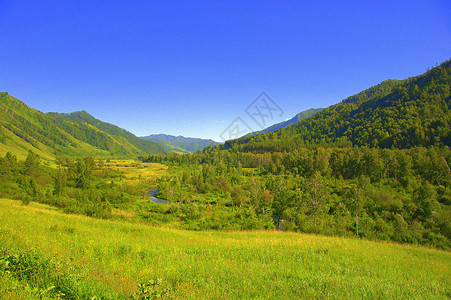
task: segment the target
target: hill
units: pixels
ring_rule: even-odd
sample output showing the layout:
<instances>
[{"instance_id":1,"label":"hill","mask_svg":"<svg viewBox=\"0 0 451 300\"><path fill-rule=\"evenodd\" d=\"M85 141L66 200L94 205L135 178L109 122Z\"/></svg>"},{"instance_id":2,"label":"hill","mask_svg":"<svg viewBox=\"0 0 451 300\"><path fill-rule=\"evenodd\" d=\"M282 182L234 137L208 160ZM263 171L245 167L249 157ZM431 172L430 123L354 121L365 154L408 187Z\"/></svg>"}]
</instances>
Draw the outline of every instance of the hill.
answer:
<instances>
[{"instance_id":1,"label":"hill","mask_svg":"<svg viewBox=\"0 0 451 300\"><path fill-rule=\"evenodd\" d=\"M194 232L114 221L108 221L73 215L64 215L45 205L32 203L26 208L16 201L0 199L0 263L0 299L39 299L64 295L63 299L133 299L154 299L158 298L185 299L280 299L319 298L358 299L365 298L446 299L450 293L450 253L426 248L335 237L327 237L305 234L268 231L236 232Z\"/></svg>"},{"instance_id":2,"label":"hill","mask_svg":"<svg viewBox=\"0 0 451 300\"><path fill-rule=\"evenodd\" d=\"M262 133L267 133L272 132L281 128L283 128L291 126L298 123L303 120L311 117L317 113L325 109L323 108L311 108L309 109L301 112L296 115L292 118L286 121L275 124L263 130L259 131L253 132L245 136L250 136Z\"/></svg>"},{"instance_id":3,"label":"hill","mask_svg":"<svg viewBox=\"0 0 451 300\"><path fill-rule=\"evenodd\" d=\"M220 144L210 139L190 138L185 137L181 136L175 136L163 134L155 134L147 136L141 138L145 140L151 141L162 145L168 150L172 152L193 153L198 151L202 151L206 147Z\"/></svg>"},{"instance_id":4,"label":"hill","mask_svg":"<svg viewBox=\"0 0 451 300\"><path fill-rule=\"evenodd\" d=\"M92 155L103 157L108 156L135 156L147 153L163 154L167 151L158 144L142 141L132 134L113 125L97 120L85 112L70 114L45 114L28 106L24 103L3 91L0 95L0 153L9 151L20 157L25 157L30 149L45 159L52 159L59 155L75 156Z\"/></svg>"},{"instance_id":5,"label":"hill","mask_svg":"<svg viewBox=\"0 0 451 300\"><path fill-rule=\"evenodd\" d=\"M48 113L56 119L65 119L70 121L81 125L88 124L93 126L99 130L111 136L115 137L116 140L121 140L128 143L133 147L137 149L142 152L135 152L138 154L143 153L153 153L160 154L168 152L158 144L151 141L142 140L142 139L127 131L115 125L108 123L102 121L95 118L83 110L84 111L80 111L69 113Z\"/></svg>"},{"instance_id":6,"label":"hill","mask_svg":"<svg viewBox=\"0 0 451 300\"><path fill-rule=\"evenodd\" d=\"M226 142L224 147L229 148L235 145L241 145L240 149L244 151L288 151L292 149L311 145L360 146L404 149L416 146L451 146L451 113L449 109L451 102L450 92L451 82L451 62L447 61L421 75L403 80L388 80L350 97L335 105L329 107L309 118L302 121L295 125L273 132Z\"/></svg>"}]
</instances>

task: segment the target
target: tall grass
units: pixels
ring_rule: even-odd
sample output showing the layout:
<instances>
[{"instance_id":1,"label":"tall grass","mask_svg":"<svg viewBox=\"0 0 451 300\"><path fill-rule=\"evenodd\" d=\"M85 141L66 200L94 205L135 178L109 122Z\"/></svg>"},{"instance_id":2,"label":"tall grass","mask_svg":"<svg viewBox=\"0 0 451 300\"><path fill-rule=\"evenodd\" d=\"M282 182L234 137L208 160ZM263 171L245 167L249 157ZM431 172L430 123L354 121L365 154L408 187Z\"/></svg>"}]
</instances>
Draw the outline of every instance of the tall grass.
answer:
<instances>
[{"instance_id":1,"label":"tall grass","mask_svg":"<svg viewBox=\"0 0 451 300\"><path fill-rule=\"evenodd\" d=\"M0 203L0 248L11 253L21 253L32 250L39 261L51 264L48 286L42 285L33 292L22 289L30 297L38 297L60 279L74 291L71 297L80 299L94 297L105 299L143 298L147 287L150 291L147 295L154 297L159 294L177 299L193 298L236 299L243 298L266 299L325 298L339 298L448 299L451 295L451 253L443 251L403 245L292 233L270 232L194 232L93 219L81 216L64 215L33 203L28 207L20 206L19 202L2 199ZM19 282L23 287L32 286L30 281L10 273L9 282ZM5 288L8 284L0 280L0 296L11 294ZM76 284L69 280L71 276L77 279Z\"/></svg>"}]
</instances>

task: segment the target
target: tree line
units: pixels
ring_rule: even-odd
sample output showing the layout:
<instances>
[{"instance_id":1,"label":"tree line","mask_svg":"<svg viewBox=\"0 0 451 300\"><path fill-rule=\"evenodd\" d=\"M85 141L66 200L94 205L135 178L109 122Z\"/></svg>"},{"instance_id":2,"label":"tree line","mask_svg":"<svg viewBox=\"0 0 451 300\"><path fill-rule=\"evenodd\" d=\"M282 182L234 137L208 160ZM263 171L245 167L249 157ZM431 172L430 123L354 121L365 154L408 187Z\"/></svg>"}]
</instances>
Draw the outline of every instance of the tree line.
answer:
<instances>
[{"instance_id":1,"label":"tree line","mask_svg":"<svg viewBox=\"0 0 451 300\"><path fill-rule=\"evenodd\" d=\"M400 150L365 148L319 148L313 149L300 149L292 152L260 153L246 153L220 150L211 148L202 153L186 155L150 155L141 159L146 162L156 162L168 164L178 171L159 182L161 196L180 204L194 203L201 205L214 204L216 211L218 206L228 208L227 219L216 218L218 223L224 222L224 229L237 211L245 211L261 223L255 222L256 228L271 228L336 235L357 235L361 237L431 245L448 248L451 236L451 172L448 165L451 160L451 151L446 147L415 148Z\"/></svg>"}]
</instances>

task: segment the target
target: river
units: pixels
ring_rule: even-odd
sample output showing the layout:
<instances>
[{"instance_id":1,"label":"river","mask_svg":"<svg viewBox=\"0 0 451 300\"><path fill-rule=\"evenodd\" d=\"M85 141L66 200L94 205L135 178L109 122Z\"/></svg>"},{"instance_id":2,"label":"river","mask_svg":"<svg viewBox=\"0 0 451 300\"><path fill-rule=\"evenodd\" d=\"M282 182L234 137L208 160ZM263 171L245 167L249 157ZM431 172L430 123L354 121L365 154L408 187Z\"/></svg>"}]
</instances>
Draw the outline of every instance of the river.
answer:
<instances>
[{"instance_id":1,"label":"river","mask_svg":"<svg viewBox=\"0 0 451 300\"><path fill-rule=\"evenodd\" d=\"M158 204L164 204L170 202L167 200L161 199L154 197L158 190L157 188L153 188L146 191L146 194L149 195L149 199Z\"/></svg>"}]
</instances>

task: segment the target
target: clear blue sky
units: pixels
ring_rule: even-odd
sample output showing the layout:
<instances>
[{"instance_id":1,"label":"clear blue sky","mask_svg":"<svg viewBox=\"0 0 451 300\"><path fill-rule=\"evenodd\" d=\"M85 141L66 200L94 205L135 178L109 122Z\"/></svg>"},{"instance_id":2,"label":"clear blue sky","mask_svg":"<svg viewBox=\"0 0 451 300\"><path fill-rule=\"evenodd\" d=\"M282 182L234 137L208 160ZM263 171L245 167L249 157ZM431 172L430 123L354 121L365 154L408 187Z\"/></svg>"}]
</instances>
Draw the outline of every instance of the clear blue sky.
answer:
<instances>
[{"instance_id":1,"label":"clear blue sky","mask_svg":"<svg viewBox=\"0 0 451 300\"><path fill-rule=\"evenodd\" d=\"M388 78L401 79L423 73L427 68L451 58L451 1L285 1L128 1L38 0L20 1L0 0L0 91L6 91L38 110L64 112L85 110L97 118L115 124L140 136L155 133L163 133L220 140L221 132L239 115L253 129L259 129L243 111L262 91L266 92L285 113L274 118L275 123L311 107L326 107Z\"/></svg>"}]
</instances>

